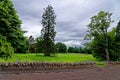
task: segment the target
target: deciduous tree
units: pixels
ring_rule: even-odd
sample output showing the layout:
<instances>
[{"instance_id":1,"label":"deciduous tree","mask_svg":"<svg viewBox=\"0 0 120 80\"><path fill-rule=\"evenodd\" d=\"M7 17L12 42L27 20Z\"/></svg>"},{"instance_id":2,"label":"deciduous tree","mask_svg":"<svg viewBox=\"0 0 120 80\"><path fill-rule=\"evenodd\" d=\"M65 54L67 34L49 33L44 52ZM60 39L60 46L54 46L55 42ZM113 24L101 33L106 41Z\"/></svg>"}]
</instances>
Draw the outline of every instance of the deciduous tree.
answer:
<instances>
[{"instance_id":1,"label":"deciduous tree","mask_svg":"<svg viewBox=\"0 0 120 80\"><path fill-rule=\"evenodd\" d=\"M100 47L104 49L103 53L104 51L105 53L106 60L110 61L108 60L110 60L108 46L109 48L108 41L109 43L108 38L108 29L110 26L111 22L113 22L111 19L111 17L112 13L101 11L99 13L91 18L91 21L88 26L88 34L89 32L88 36L93 37L91 38L95 40L93 41L97 44L101 44L96 46L96 47L100 48ZM99 54L98 52L97 54Z\"/></svg>"},{"instance_id":2,"label":"deciduous tree","mask_svg":"<svg viewBox=\"0 0 120 80\"><path fill-rule=\"evenodd\" d=\"M26 52L27 48L28 48L27 44L27 40L26 37L22 36L24 35L24 32L21 28L21 22L22 24L21 20L20 20L18 15L11 0L0 0L0 35L5 36L6 36L7 41L12 45L16 53L17 52Z\"/></svg>"},{"instance_id":3,"label":"deciduous tree","mask_svg":"<svg viewBox=\"0 0 120 80\"><path fill-rule=\"evenodd\" d=\"M67 48L65 44L60 42L58 42L55 46L58 53L66 53Z\"/></svg>"}]
</instances>

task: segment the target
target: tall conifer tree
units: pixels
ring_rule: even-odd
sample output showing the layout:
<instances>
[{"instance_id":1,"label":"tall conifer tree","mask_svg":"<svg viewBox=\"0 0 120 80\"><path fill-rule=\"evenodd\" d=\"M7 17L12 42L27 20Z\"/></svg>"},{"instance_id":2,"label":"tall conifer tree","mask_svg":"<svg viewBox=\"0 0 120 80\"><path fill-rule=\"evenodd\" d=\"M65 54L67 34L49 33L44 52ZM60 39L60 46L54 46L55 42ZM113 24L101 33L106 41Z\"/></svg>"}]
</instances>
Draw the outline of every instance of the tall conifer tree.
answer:
<instances>
[{"instance_id":1,"label":"tall conifer tree","mask_svg":"<svg viewBox=\"0 0 120 80\"><path fill-rule=\"evenodd\" d=\"M44 50L45 56L50 56L51 53L54 53L55 46L54 48L55 44L54 46L54 40L56 33L55 28L54 30L55 26L56 22L55 23L56 17L56 16L52 6L51 5L47 5L49 6L43 10L45 10L43 13L42 18L42 22L41 22L43 27L41 31L41 36L43 40L44 44L43 42L44 46Z\"/></svg>"}]
</instances>

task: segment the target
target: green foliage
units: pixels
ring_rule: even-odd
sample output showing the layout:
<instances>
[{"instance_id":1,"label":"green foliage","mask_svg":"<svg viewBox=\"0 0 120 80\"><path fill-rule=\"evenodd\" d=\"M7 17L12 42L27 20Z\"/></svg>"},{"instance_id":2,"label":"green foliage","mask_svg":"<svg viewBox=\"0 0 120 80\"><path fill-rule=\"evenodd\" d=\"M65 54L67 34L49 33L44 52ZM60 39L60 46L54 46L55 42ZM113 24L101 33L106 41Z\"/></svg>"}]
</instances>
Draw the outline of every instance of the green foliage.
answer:
<instances>
[{"instance_id":1,"label":"green foliage","mask_svg":"<svg viewBox=\"0 0 120 80\"><path fill-rule=\"evenodd\" d=\"M115 46L116 44L115 49L116 55L119 57L117 58L120 62L120 21L119 21L116 28L115 37L115 42L116 43Z\"/></svg>"},{"instance_id":2,"label":"green foliage","mask_svg":"<svg viewBox=\"0 0 120 80\"><path fill-rule=\"evenodd\" d=\"M21 37L20 40L18 38L19 42L18 40L19 44L14 46L16 46L15 50L16 48L15 52L18 53L27 53L29 44L27 38L25 37Z\"/></svg>"},{"instance_id":3,"label":"green foliage","mask_svg":"<svg viewBox=\"0 0 120 80\"><path fill-rule=\"evenodd\" d=\"M95 61L95 59L92 55L86 54L74 54L76 53L72 54L64 54L62 53L58 54L55 56L46 57L42 54L30 54L32 53L27 54L23 54L19 53L21 54L16 54L11 58L5 61L5 60L1 58L0 61L1 62L17 62L15 61L19 62L17 61L22 62L78 62L91 61Z\"/></svg>"},{"instance_id":4,"label":"green foliage","mask_svg":"<svg viewBox=\"0 0 120 80\"><path fill-rule=\"evenodd\" d=\"M108 46L110 55L110 60L114 61L118 60L118 53L116 53L116 46L115 48L116 44L115 39L116 29L114 28L113 27L112 31L108 32L108 36L109 42L108 41L109 48Z\"/></svg>"},{"instance_id":5,"label":"green foliage","mask_svg":"<svg viewBox=\"0 0 120 80\"><path fill-rule=\"evenodd\" d=\"M103 62L97 61L96 64L98 67L105 67L105 62Z\"/></svg>"},{"instance_id":6,"label":"green foliage","mask_svg":"<svg viewBox=\"0 0 120 80\"><path fill-rule=\"evenodd\" d=\"M109 41L108 37L109 39L108 32L108 28L110 27L110 23L114 21L111 20L111 17L112 13L101 11L99 13L91 18L91 21L88 26L88 30L89 34L87 34L88 37L92 37L93 41L93 45L92 43L93 48L93 52L97 58L100 56L102 56L103 57L104 55L104 59L109 61L110 60L109 47ZM103 52L105 53L101 53L101 51Z\"/></svg>"},{"instance_id":7,"label":"green foliage","mask_svg":"<svg viewBox=\"0 0 120 80\"><path fill-rule=\"evenodd\" d=\"M88 25L88 30L89 34L88 35L92 37L100 37L98 38L102 37L100 38L107 37L105 35L107 34L107 30L110 26L111 21L112 23L111 17L112 13L101 11L99 13L91 18L91 21ZM101 36L102 33L104 36Z\"/></svg>"},{"instance_id":8,"label":"green foliage","mask_svg":"<svg viewBox=\"0 0 120 80\"><path fill-rule=\"evenodd\" d=\"M43 41L41 37L37 37L36 40L35 49L36 47L36 53L43 53L43 50L44 46Z\"/></svg>"},{"instance_id":9,"label":"green foliage","mask_svg":"<svg viewBox=\"0 0 120 80\"><path fill-rule=\"evenodd\" d=\"M79 53L79 48L75 47L69 47L68 49L68 53Z\"/></svg>"},{"instance_id":10,"label":"green foliage","mask_svg":"<svg viewBox=\"0 0 120 80\"><path fill-rule=\"evenodd\" d=\"M3 57L7 59L7 58L12 57L12 54L14 54L14 50L10 43L7 42L6 39L1 36L0 37L0 57Z\"/></svg>"},{"instance_id":11,"label":"green foliage","mask_svg":"<svg viewBox=\"0 0 120 80\"><path fill-rule=\"evenodd\" d=\"M74 52L74 48L73 47L69 47L67 51L69 53L73 53Z\"/></svg>"},{"instance_id":12,"label":"green foliage","mask_svg":"<svg viewBox=\"0 0 120 80\"><path fill-rule=\"evenodd\" d=\"M85 48L80 49L80 53L92 54L92 52L90 48L83 47Z\"/></svg>"},{"instance_id":13,"label":"green foliage","mask_svg":"<svg viewBox=\"0 0 120 80\"><path fill-rule=\"evenodd\" d=\"M120 42L120 21L119 21L116 28L115 40L119 42Z\"/></svg>"},{"instance_id":14,"label":"green foliage","mask_svg":"<svg viewBox=\"0 0 120 80\"><path fill-rule=\"evenodd\" d=\"M11 43L12 47L14 48L15 52L26 52L27 49L25 48L28 48L27 41L25 37L23 36L24 32L20 27L21 27L21 20L20 20L18 15L17 14L16 9L15 11L14 6L11 0L0 0L0 35L8 37L7 38L7 42Z\"/></svg>"},{"instance_id":15,"label":"green foliage","mask_svg":"<svg viewBox=\"0 0 120 80\"><path fill-rule=\"evenodd\" d=\"M80 47L68 47L68 51L67 49L68 53L75 53L88 54L92 54L90 49L87 49L85 46L84 48Z\"/></svg>"},{"instance_id":16,"label":"green foliage","mask_svg":"<svg viewBox=\"0 0 120 80\"><path fill-rule=\"evenodd\" d=\"M104 40L96 38L97 39L92 40L91 47L93 54L93 56L99 60L106 60L106 54L104 48L105 47L104 44L105 43ZM109 56L111 61L115 61L119 59L119 55L116 51L116 47L114 46L116 46L115 37L115 31L116 31L114 27L112 30L113 31L108 32L108 37L109 43L108 41L109 48L108 46ZM118 48L117 47L117 49L118 49Z\"/></svg>"},{"instance_id":17,"label":"green foliage","mask_svg":"<svg viewBox=\"0 0 120 80\"><path fill-rule=\"evenodd\" d=\"M43 27L41 31L41 36L43 40L43 44L44 44L43 50L45 54L45 56L50 56L50 54L55 52L55 47L54 40L56 33L55 28L54 30L55 26L56 22L55 23L56 16L54 12L53 7L51 5L47 5L49 6L45 9L44 8L45 11L42 16L42 22L41 22Z\"/></svg>"},{"instance_id":18,"label":"green foliage","mask_svg":"<svg viewBox=\"0 0 120 80\"><path fill-rule=\"evenodd\" d=\"M28 40L29 46L29 52L31 53L35 53L36 52L35 47L36 49L35 45L35 41L32 35L31 35Z\"/></svg>"},{"instance_id":19,"label":"green foliage","mask_svg":"<svg viewBox=\"0 0 120 80\"><path fill-rule=\"evenodd\" d=\"M66 53L67 49L67 47L64 43L58 42L55 46L57 51L55 52L62 53Z\"/></svg>"},{"instance_id":20,"label":"green foliage","mask_svg":"<svg viewBox=\"0 0 120 80\"><path fill-rule=\"evenodd\" d=\"M93 56L97 59L100 60L106 60L106 54L104 48L104 44L103 46L104 42L104 41L100 39L100 40L96 38L93 40L92 39L91 47Z\"/></svg>"}]
</instances>

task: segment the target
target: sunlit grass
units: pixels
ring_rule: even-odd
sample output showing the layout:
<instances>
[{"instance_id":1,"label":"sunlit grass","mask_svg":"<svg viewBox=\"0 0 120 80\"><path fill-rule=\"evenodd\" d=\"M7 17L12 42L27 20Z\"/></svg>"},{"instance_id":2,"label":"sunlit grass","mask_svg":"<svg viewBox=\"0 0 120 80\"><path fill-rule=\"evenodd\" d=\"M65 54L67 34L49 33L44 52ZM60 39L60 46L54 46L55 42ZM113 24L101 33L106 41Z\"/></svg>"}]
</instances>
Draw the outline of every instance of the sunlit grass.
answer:
<instances>
[{"instance_id":1,"label":"sunlit grass","mask_svg":"<svg viewBox=\"0 0 120 80\"><path fill-rule=\"evenodd\" d=\"M76 54L72 53L74 54L67 53L69 54L64 54L60 53L55 55L56 56L46 57L42 54L33 54L27 53L29 54L17 54L13 55L13 57L6 60L2 58L1 57L0 62L80 62L91 61L95 61L95 58L90 54Z\"/></svg>"},{"instance_id":2,"label":"sunlit grass","mask_svg":"<svg viewBox=\"0 0 120 80\"><path fill-rule=\"evenodd\" d=\"M96 64L98 67L104 67L105 66L105 62L101 61L97 61Z\"/></svg>"}]
</instances>

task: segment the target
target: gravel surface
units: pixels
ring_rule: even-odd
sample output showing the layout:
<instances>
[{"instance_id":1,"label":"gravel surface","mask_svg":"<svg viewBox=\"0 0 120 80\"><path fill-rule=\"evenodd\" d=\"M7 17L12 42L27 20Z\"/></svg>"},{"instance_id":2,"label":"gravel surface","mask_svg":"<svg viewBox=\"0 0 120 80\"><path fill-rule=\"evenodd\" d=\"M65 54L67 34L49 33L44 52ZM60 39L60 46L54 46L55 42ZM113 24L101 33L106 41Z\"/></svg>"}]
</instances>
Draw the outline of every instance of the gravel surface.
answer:
<instances>
[{"instance_id":1,"label":"gravel surface","mask_svg":"<svg viewBox=\"0 0 120 80\"><path fill-rule=\"evenodd\" d=\"M71 70L64 70L48 71L34 71L22 72L12 71L14 72L10 71L0 71L0 80L120 80L120 65L115 65L111 66L107 66L102 68L91 68Z\"/></svg>"}]
</instances>

